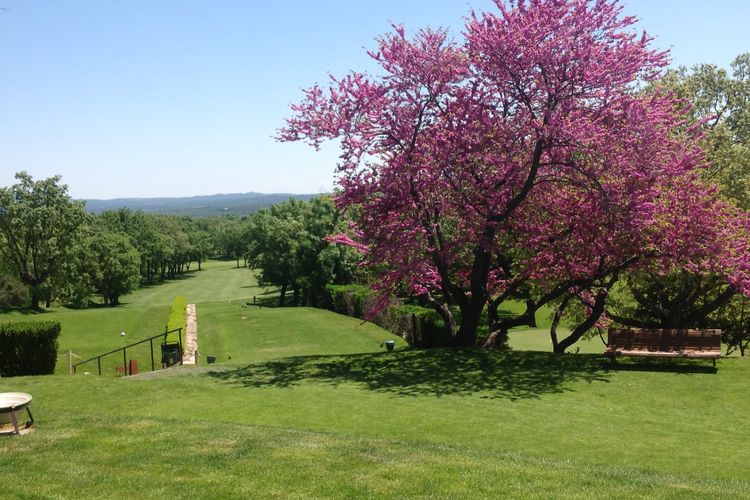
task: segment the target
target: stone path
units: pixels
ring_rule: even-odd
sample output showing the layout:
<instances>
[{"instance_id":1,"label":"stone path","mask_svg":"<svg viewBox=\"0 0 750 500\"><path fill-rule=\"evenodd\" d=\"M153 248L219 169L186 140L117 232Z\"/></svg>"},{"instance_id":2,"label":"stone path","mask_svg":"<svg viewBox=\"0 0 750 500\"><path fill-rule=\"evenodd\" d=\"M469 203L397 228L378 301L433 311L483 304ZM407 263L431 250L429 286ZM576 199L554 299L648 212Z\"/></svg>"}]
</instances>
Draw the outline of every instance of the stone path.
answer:
<instances>
[{"instance_id":1,"label":"stone path","mask_svg":"<svg viewBox=\"0 0 750 500\"><path fill-rule=\"evenodd\" d=\"M197 364L198 342L197 319L196 304L188 304L186 308L186 325L185 345L183 351L183 365L193 365Z\"/></svg>"}]
</instances>

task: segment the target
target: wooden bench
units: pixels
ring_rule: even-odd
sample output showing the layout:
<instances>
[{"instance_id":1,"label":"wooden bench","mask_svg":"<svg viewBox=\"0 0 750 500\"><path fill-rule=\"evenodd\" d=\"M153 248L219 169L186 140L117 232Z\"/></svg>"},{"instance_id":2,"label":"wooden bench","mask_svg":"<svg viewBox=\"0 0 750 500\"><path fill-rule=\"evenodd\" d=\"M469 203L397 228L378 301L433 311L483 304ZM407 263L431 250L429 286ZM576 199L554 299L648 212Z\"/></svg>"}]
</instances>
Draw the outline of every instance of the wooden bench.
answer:
<instances>
[{"instance_id":1,"label":"wooden bench","mask_svg":"<svg viewBox=\"0 0 750 500\"><path fill-rule=\"evenodd\" d=\"M608 331L608 346L603 355L610 357L613 363L616 356L679 358L688 358L711 359L715 368L715 360L721 356L721 330L715 329L700 330L694 329L633 329L611 328Z\"/></svg>"}]
</instances>

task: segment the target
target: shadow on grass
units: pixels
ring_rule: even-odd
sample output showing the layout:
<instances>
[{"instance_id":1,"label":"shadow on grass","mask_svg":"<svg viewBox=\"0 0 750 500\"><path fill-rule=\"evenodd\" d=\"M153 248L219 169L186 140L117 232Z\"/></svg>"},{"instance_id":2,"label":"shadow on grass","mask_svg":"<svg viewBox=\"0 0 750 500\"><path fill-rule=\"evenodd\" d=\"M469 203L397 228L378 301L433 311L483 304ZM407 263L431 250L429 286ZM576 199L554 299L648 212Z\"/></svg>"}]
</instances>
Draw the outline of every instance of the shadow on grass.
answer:
<instances>
[{"instance_id":1,"label":"shadow on grass","mask_svg":"<svg viewBox=\"0 0 750 500\"><path fill-rule=\"evenodd\" d=\"M240 288L254 288L262 290L255 294L244 304L247 306L252 306L270 308L274 308L279 307L279 294L278 290L267 291L269 290L262 291L263 287L257 286L244 286ZM292 298L289 293L287 296L287 302L286 306L292 306Z\"/></svg>"},{"instance_id":2,"label":"shadow on grass","mask_svg":"<svg viewBox=\"0 0 750 500\"><path fill-rule=\"evenodd\" d=\"M47 313L51 311L43 309L22 308L18 307L6 307L0 306L0 314L13 313L17 313L26 316L42 315Z\"/></svg>"},{"instance_id":3,"label":"shadow on grass","mask_svg":"<svg viewBox=\"0 0 750 500\"><path fill-rule=\"evenodd\" d=\"M235 263L235 265L231 267L222 267L218 269L221 271L234 271L238 269L248 269L248 267L244 265L241 265L237 266L234 260L226 260L228 261L220 260L223 262L230 262Z\"/></svg>"},{"instance_id":4,"label":"shadow on grass","mask_svg":"<svg viewBox=\"0 0 750 500\"><path fill-rule=\"evenodd\" d=\"M85 307L76 307L75 305L69 304L63 306L64 308L72 310L100 309L114 309L122 307L125 303L121 302L114 304L106 304L100 301L95 301L90 303Z\"/></svg>"},{"instance_id":5,"label":"shadow on grass","mask_svg":"<svg viewBox=\"0 0 750 500\"><path fill-rule=\"evenodd\" d=\"M149 289L154 288L173 282L177 282L186 280L194 278L200 271L196 270L185 271L181 274L177 274L171 277L166 277L162 279L159 278L147 281L142 281L138 289Z\"/></svg>"},{"instance_id":6,"label":"shadow on grass","mask_svg":"<svg viewBox=\"0 0 750 500\"><path fill-rule=\"evenodd\" d=\"M405 396L477 395L484 398L503 398L512 400L536 398L545 394L569 391L568 383L577 381L596 382L608 382L607 361L596 355L554 355L549 353L520 351L492 352L476 349L451 350L447 349L423 350L407 349L392 352L328 356L294 357L222 371L209 372L209 376L240 386L251 388L274 387L291 387L306 381L335 385L348 382L357 383L372 391L392 393Z\"/></svg>"},{"instance_id":7,"label":"shadow on grass","mask_svg":"<svg viewBox=\"0 0 750 500\"><path fill-rule=\"evenodd\" d=\"M609 365L609 369L621 371L663 372L669 372L679 374L690 374L695 373L716 374L718 370L709 361L705 360L665 359L645 359L647 360L629 361L623 362L621 360Z\"/></svg>"}]
</instances>

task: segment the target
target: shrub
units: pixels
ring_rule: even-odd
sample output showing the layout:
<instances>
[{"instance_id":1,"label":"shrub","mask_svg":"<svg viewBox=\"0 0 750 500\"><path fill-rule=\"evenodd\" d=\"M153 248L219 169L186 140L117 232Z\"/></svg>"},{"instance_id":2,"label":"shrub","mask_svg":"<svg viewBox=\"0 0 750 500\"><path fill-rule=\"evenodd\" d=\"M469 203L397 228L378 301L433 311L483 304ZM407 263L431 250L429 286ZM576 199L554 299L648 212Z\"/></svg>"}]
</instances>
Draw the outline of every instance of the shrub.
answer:
<instances>
[{"instance_id":1,"label":"shrub","mask_svg":"<svg viewBox=\"0 0 750 500\"><path fill-rule=\"evenodd\" d=\"M449 346L452 342L446 330L444 321L435 310L415 305L394 305L389 309L388 322L385 328L398 334L413 346L429 348Z\"/></svg>"},{"instance_id":2,"label":"shrub","mask_svg":"<svg viewBox=\"0 0 750 500\"><path fill-rule=\"evenodd\" d=\"M30 302L30 296L28 287L17 278L9 275L5 275L0 278L0 307L27 307Z\"/></svg>"},{"instance_id":3,"label":"shrub","mask_svg":"<svg viewBox=\"0 0 750 500\"><path fill-rule=\"evenodd\" d=\"M402 337L411 345L417 347L442 347L450 345L450 339L445 329L444 322L437 312L431 309L414 305L402 305L399 300L394 298L387 309L373 318L368 318L374 323ZM368 287L361 285L328 285L327 290L327 307L337 313L359 318L363 318L369 309L377 300L375 294Z\"/></svg>"},{"instance_id":4,"label":"shrub","mask_svg":"<svg viewBox=\"0 0 750 500\"><path fill-rule=\"evenodd\" d=\"M341 314L359 318L363 317L366 311L363 305L367 297L372 297L373 293L369 288L363 285L351 284L353 285L329 285L326 287L327 293L327 298L326 302L327 308Z\"/></svg>"},{"instance_id":5,"label":"shrub","mask_svg":"<svg viewBox=\"0 0 750 500\"><path fill-rule=\"evenodd\" d=\"M32 322L18 322L0 323L0 376L6 377L15 376L53 374L56 365L58 344L57 340L61 330L60 322L40 321Z\"/></svg>"},{"instance_id":6,"label":"shrub","mask_svg":"<svg viewBox=\"0 0 750 500\"><path fill-rule=\"evenodd\" d=\"M171 308L166 327L168 331L179 329L182 329L182 333L184 336L186 329L186 314L187 300L185 296L177 296L174 300ZM167 343L178 343L180 340L177 331L167 337Z\"/></svg>"}]
</instances>

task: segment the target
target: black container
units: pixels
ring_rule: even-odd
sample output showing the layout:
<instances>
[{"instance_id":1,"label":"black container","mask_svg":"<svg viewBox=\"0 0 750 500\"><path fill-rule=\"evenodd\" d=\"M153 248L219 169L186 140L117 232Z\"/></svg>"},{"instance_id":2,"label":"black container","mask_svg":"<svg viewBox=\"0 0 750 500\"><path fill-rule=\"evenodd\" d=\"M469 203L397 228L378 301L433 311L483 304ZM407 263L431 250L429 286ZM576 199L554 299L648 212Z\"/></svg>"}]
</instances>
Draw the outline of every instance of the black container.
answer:
<instances>
[{"instance_id":1,"label":"black container","mask_svg":"<svg viewBox=\"0 0 750 500\"><path fill-rule=\"evenodd\" d=\"M172 366L176 364L180 361L181 355L179 344L162 344L161 347L162 355L161 362L163 367L167 367Z\"/></svg>"}]
</instances>

